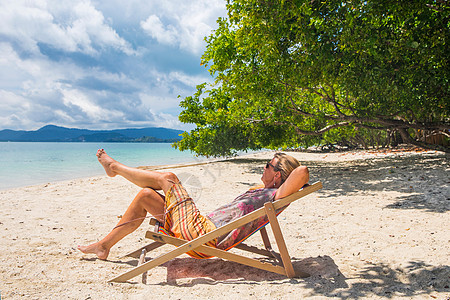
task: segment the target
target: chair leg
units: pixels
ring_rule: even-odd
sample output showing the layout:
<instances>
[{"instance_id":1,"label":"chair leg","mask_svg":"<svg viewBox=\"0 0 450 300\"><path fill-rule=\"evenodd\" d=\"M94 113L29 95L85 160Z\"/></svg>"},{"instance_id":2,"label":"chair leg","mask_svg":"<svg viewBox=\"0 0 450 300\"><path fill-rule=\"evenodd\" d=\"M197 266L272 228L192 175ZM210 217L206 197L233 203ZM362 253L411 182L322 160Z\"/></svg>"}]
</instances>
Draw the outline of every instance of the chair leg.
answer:
<instances>
[{"instance_id":1,"label":"chair leg","mask_svg":"<svg viewBox=\"0 0 450 300\"><path fill-rule=\"evenodd\" d=\"M260 229L261 236L266 250L270 253L272 257L278 261L280 263L282 263L281 259L279 254L272 249L270 241L265 227L264 227Z\"/></svg>"},{"instance_id":2,"label":"chair leg","mask_svg":"<svg viewBox=\"0 0 450 300\"><path fill-rule=\"evenodd\" d=\"M269 238L268 237L267 232L265 227L264 227L260 229L261 236L265 247L268 251L271 251L272 249Z\"/></svg>"},{"instance_id":3,"label":"chair leg","mask_svg":"<svg viewBox=\"0 0 450 300\"><path fill-rule=\"evenodd\" d=\"M273 233L282 259L283 265L285 269L287 277L291 278L295 277L295 273L284 239L277 218L274 207L271 201L264 204L266 211Z\"/></svg>"},{"instance_id":4,"label":"chair leg","mask_svg":"<svg viewBox=\"0 0 450 300\"><path fill-rule=\"evenodd\" d=\"M143 248L140 256L138 265L140 265L146 262L145 261L146 252L145 247L144 250ZM145 284L147 283L147 271L146 271L142 273L142 283Z\"/></svg>"}]
</instances>

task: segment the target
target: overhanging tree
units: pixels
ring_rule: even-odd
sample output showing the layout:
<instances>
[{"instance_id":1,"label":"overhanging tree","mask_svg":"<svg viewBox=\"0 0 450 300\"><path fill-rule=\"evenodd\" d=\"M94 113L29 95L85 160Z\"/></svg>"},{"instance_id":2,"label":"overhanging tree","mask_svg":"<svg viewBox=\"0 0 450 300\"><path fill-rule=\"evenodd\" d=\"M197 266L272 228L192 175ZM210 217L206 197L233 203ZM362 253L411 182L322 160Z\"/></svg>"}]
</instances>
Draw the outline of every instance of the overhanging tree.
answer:
<instances>
[{"instance_id":1,"label":"overhanging tree","mask_svg":"<svg viewBox=\"0 0 450 300\"><path fill-rule=\"evenodd\" d=\"M218 19L219 28L207 39L207 48L201 61L215 78L214 84L200 84L195 94L181 101L182 111L179 118L183 122L196 124L196 129L184 134L183 139L175 145L182 150L190 149L201 155L231 155L235 150L306 146L314 144L348 141L362 132L377 130L399 133L404 142L423 145L425 134L449 135L449 102L450 8L446 1L316 1L248 0L250 1L227 1L228 19Z\"/></svg>"}]
</instances>

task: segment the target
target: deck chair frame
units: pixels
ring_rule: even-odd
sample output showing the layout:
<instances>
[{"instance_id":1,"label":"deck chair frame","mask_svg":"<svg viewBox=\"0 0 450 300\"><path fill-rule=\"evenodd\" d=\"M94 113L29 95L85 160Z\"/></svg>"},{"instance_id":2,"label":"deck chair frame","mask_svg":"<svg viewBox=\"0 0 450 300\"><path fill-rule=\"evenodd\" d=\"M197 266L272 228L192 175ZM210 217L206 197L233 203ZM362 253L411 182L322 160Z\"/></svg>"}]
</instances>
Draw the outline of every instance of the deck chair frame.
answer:
<instances>
[{"instance_id":1,"label":"deck chair frame","mask_svg":"<svg viewBox=\"0 0 450 300\"><path fill-rule=\"evenodd\" d=\"M189 251L194 250L209 255L268 271L280 274L290 278L295 277L306 277L310 275L299 271L295 272L277 219L276 210L284 207L297 200L322 188L322 182L315 182L288 196L273 202L267 202L264 206L246 215L195 239L190 241L180 239L151 231L147 231L146 237L154 240L154 242L143 247L126 255L131 257L140 258L140 264L132 269L123 273L112 279L108 282L124 282L141 274L144 274L149 270L167 262ZM267 216L272 229L279 252L279 254L272 250L268 236L265 227L261 228L260 231L266 250L240 243L235 248L266 256L273 257L278 260L278 264L273 264L265 262L252 258L226 251L203 245L206 243L229 232L265 215ZM164 254L145 262L145 253L167 244L175 245L176 248Z\"/></svg>"}]
</instances>

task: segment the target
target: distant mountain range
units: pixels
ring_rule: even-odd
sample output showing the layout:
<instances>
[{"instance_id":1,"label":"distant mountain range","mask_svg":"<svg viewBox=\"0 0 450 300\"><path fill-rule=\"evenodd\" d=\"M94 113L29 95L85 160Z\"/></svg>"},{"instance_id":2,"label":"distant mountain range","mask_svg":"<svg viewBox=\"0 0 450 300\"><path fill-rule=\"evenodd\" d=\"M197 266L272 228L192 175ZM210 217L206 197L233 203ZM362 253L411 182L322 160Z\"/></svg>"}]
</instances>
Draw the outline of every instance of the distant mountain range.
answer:
<instances>
[{"instance_id":1,"label":"distant mountain range","mask_svg":"<svg viewBox=\"0 0 450 300\"><path fill-rule=\"evenodd\" d=\"M47 125L35 131L18 131L6 129L0 131L0 141L23 142L174 142L182 139L180 135L184 131L165 128L153 127L137 129L96 130L81 129L60 127L53 125Z\"/></svg>"}]
</instances>

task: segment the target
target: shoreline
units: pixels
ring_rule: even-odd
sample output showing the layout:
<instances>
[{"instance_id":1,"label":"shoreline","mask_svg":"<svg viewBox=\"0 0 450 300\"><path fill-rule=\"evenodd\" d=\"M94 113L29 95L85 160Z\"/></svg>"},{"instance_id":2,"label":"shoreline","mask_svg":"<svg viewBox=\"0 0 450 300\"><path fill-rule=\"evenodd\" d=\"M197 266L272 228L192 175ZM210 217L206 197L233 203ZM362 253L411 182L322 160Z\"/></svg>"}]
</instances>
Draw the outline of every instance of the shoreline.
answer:
<instances>
[{"instance_id":1,"label":"shoreline","mask_svg":"<svg viewBox=\"0 0 450 300\"><path fill-rule=\"evenodd\" d=\"M148 243L144 238L147 222L113 247L108 261L102 261L76 251L76 246L95 242L112 229L139 189L120 177L96 176L0 191L3 217L0 221L0 292L5 299L41 298L97 299L126 297L132 299L160 296L168 299L207 298L213 295L228 294L231 299L322 298L341 299L345 298L414 299L432 298L445 299L450 296L450 268L448 264L450 236L450 183L448 179L450 168L447 154L435 151L415 152L370 153L366 151L321 153L288 152L310 168L310 182L322 181L324 188L292 204L279 218L290 255L293 259L294 269L308 272L313 276L303 279L293 279L216 259L196 260L183 255L149 272L146 285L141 283L139 277L132 279L130 283L106 284L107 280L135 265L137 260L120 257L124 254ZM172 171L189 181L187 188L200 210L206 213L229 201L259 181L265 160L272 158L273 152L245 154L231 159L187 165L158 166L163 170ZM256 235L247 241L251 245L262 247L260 239ZM169 248L160 248L147 257L157 257Z\"/></svg>"}]
</instances>

